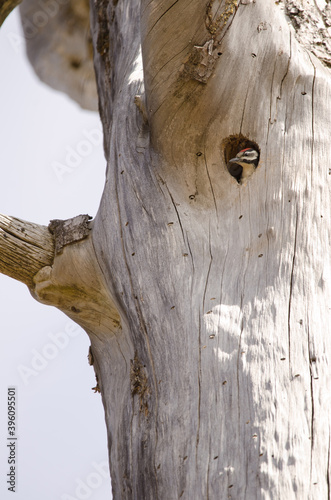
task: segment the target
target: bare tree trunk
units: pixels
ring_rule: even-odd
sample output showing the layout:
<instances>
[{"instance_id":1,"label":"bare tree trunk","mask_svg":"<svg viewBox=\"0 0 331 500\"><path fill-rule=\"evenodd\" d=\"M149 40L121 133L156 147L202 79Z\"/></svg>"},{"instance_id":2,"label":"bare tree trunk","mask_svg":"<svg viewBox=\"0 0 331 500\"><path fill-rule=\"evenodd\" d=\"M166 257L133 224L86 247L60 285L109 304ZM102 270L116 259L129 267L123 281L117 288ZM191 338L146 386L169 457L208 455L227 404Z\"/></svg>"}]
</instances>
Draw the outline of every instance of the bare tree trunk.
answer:
<instances>
[{"instance_id":1,"label":"bare tree trunk","mask_svg":"<svg viewBox=\"0 0 331 500\"><path fill-rule=\"evenodd\" d=\"M330 106L330 75L314 58L299 47L275 2L255 2L235 8L235 2L189 3L143 2L140 21L139 2L108 7L110 47L95 54L108 157L108 182L95 223L94 246L109 287L113 287L127 326L123 331L128 347L118 350L117 369L112 378L101 375L103 394L112 394L104 403L109 410L110 456L115 498L326 498L329 493L330 420L327 389L330 385L330 276L329 271L330 161L327 152ZM230 135L237 135L238 141L254 141L261 151L260 167L246 186L239 186L224 167L224 156L236 156ZM143 95L137 33L141 24L148 121L151 131L152 149L143 116L134 107L134 94ZM104 48L108 35L104 27L105 8L101 1L93 22L94 45ZM112 110L112 127L107 112ZM112 68L111 82L106 68Z\"/></svg>"},{"instance_id":2,"label":"bare tree trunk","mask_svg":"<svg viewBox=\"0 0 331 500\"><path fill-rule=\"evenodd\" d=\"M108 435L114 499L266 499L330 499L331 276L330 271L330 145L331 80L329 70L297 43L279 5L271 0L241 1L185 1L95 0L91 2L94 57L108 166L106 184L98 213L84 239L67 242L47 271L39 270L31 290L39 300L55 304L84 327L90 336L95 367L103 399ZM245 184L238 184L225 165L243 147L255 147L261 153L257 170Z\"/></svg>"}]
</instances>

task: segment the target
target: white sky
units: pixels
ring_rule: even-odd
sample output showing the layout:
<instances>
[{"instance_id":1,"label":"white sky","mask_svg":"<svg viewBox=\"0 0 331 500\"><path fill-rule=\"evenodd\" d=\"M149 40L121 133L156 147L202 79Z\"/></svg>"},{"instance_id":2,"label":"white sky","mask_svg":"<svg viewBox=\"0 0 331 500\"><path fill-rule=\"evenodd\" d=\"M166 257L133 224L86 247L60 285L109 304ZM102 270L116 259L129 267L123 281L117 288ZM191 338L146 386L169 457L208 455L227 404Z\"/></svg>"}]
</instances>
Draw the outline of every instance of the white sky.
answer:
<instances>
[{"instance_id":1,"label":"white sky","mask_svg":"<svg viewBox=\"0 0 331 500\"><path fill-rule=\"evenodd\" d=\"M109 474L105 466L107 459L106 431L100 394L96 394L90 389L95 385L94 370L88 364L87 357L89 342L86 333L77 326L76 335L69 336L70 330L75 324L57 309L39 304L30 295L26 286L0 274L1 361L0 366L0 498L20 500L103 500L111 498ZM105 168L102 144L92 144L85 135L101 127L98 114L84 111L65 96L40 83L30 67L26 56L17 12L13 12L5 22L0 31L0 65L1 69L0 90L0 155L1 179L0 212L45 225L53 218L65 219L85 212L95 217L103 189ZM8 386L16 386L17 398L16 493L8 492L6 475L9 471L7 440L7 390ZM80 151L75 169L64 174L61 182L54 172L54 161L67 165L66 156L70 148ZM105 474L97 467L104 464Z\"/></svg>"}]
</instances>

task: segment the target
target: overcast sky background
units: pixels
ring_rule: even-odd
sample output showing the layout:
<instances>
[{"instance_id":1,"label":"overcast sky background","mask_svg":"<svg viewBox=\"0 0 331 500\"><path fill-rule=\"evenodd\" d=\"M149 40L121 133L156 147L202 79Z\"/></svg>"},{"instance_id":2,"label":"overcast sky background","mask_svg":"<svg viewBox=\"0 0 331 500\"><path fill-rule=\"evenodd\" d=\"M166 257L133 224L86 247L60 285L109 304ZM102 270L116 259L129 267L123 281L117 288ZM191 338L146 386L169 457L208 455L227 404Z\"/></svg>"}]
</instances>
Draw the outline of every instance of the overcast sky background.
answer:
<instances>
[{"instance_id":1,"label":"overcast sky background","mask_svg":"<svg viewBox=\"0 0 331 500\"><path fill-rule=\"evenodd\" d=\"M30 295L26 286L0 274L1 351L0 380L0 498L20 500L103 500L111 498L109 474L106 466L107 458L106 430L100 394L95 394L91 389L95 384L94 370L88 365L87 356L89 343L87 334L57 309L37 303ZM52 219L66 219L82 213L96 216L104 184L105 164L101 142L96 131L101 126L97 113L83 111L70 99L39 82L27 60L18 13L14 11L5 22L0 31L1 92L0 149L1 181L0 212L45 225ZM7 388L16 386L17 400L16 494L9 492L6 475L9 470L7 440ZM71 148L85 152L77 162L77 167L60 178L56 175L54 161L66 165L66 155ZM94 130L94 144L86 138Z\"/></svg>"}]
</instances>

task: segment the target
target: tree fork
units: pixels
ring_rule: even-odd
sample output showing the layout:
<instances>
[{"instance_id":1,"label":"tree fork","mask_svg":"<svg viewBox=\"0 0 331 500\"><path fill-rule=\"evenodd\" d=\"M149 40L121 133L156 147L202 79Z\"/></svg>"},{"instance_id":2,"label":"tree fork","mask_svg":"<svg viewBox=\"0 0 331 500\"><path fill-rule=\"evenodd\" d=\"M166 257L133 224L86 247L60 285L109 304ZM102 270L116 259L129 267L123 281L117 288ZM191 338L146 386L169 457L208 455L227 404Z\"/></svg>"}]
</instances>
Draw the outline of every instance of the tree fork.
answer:
<instances>
[{"instance_id":1,"label":"tree fork","mask_svg":"<svg viewBox=\"0 0 331 500\"><path fill-rule=\"evenodd\" d=\"M36 224L12 217L0 215L0 248L1 252L0 269L2 273L26 284L34 298L42 303L58 307L76 322L89 332L106 334L107 332L113 334L121 328L121 321L102 279L95 256L90 233L94 223L89 222L90 216L82 215L64 221L58 220L51 221L48 227Z\"/></svg>"}]
</instances>

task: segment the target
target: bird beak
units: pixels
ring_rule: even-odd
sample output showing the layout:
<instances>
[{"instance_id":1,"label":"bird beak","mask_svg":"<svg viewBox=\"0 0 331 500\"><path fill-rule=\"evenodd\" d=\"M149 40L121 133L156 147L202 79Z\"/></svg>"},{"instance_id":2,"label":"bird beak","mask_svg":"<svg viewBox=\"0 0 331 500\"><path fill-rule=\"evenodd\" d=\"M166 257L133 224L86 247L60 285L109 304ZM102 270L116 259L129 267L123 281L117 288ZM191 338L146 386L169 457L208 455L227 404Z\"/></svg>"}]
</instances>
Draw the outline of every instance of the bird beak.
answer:
<instances>
[{"instance_id":1,"label":"bird beak","mask_svg":"<svg viewBox=\"0 0 331 500\"><path fill-rule=\"evenodd\" d=\"M241 160L240 158L236 157L231 159L230 159L228 163L235 163Z\"/></svg>"}]
</instances>

